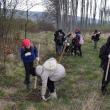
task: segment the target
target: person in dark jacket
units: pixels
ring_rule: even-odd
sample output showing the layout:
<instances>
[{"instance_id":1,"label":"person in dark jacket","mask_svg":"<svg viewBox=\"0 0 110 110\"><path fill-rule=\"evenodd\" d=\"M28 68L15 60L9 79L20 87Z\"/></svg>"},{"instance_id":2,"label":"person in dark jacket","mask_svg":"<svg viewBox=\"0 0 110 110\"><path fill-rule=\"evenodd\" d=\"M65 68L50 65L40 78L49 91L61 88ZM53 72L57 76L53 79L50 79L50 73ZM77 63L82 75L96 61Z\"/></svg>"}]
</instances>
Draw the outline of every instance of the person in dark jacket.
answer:
<instances>
[{"instance_id":1,"label":"person in dark jacket","mask_svg":"<svg viewBox=\"0 0 110 110\"><path fill-rule=\"evenodd\" d=\"M81 33L79 28L78 27L75 31L75 36L72 40L73 50L76 57L77 53L79 56L82 56L82 53L80 41Z\"/></svg>"},{"instance_id":2,"label":"person in dark jacket","mask_svg":"<svg viewBox=\"0 0 110 110\"><path fill-rule=\"evenodd\" d=\"M28 39L24 39L22 43L21 52L20 50L21 56L21 58L23 62L25 69L25 79L24 83L26 84L27 89L30 89L30 75L35 75L35 69L33 65L35 59L39 60L38 56L38 52L36 47L34 46L32 46L32 44L30 40Z\"/></svg>"},{"instance_id":3,"label":"person in dark jacket","mask_svg":"<svg viewBox=\"0 0 110 110\"><path fill-rule=\"evenodd\" d=\"M63 44L65 40L65 33L60 29L61 30L57 30L54 34L54 39L56 48L56 52L59 56L62 52L63 48Z\"/></svg>"},{"instance_id":4,"label":"person in dark jacket","mask_svg":"<svg viewBox=\"0 0 110 110\"><path fill-rule=\"evenodd\" d=\"M97 47L97 44L100 38L100 34L102 33L97 30L95 30L93 35L92 36L91 40L92 39L94 43L94 49L98 48Z\"/></svg>"},{"instance_id":5,"label":"person in dark jacket","mask_svg":"<svg viewBox=\"0 0 110 110\"><path fill-rule=\"evenodd\" d=\"M107 86L110 80L110 67L108 71L107 82L105 79L107 68L108 63L110 56L110 36L109 36L106 43L102 46L100 50L99 57L101 60L101 64L100 65L104 72L102 80L101 92L102 90L103 96L106 92Z\"/></svg>"}]
</instances>

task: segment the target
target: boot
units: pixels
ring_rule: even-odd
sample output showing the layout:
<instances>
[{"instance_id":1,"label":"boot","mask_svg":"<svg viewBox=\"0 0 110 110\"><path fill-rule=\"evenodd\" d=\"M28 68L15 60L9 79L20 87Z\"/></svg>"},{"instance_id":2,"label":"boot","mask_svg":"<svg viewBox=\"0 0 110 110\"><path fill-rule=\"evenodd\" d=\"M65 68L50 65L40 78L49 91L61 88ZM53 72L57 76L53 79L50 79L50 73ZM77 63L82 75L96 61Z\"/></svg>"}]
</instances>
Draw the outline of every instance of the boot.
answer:
<instances>
[{"instance_id":1,"label":"boot","mask_svg":"<svg viewBox=\"0 0 110 110\"><path fill-rule=\"evenodd\" d=\"M101 87L102 95L105 95L107 92L107 90L105 86L103 86Z\"/></svg>"},{"instance_id":2,"label":"boot","mask_svg":"<svg viewBox=\"0 0 110 110\"><path fill-rule=\"evenodd\" d=\"M30 84L26 84L26 89L28 90L32 89L31 88Z\"/></svg>"},{"instance_id":3,"label":"boot","mask_svg":"<svg viewBox=\"0 0 110 110\"><path fill-rule=\"evenodd\" d=\"M51 99L57 99L57 95L56 92L54 92L50 94Z\"/></svg>"}]
</instances>

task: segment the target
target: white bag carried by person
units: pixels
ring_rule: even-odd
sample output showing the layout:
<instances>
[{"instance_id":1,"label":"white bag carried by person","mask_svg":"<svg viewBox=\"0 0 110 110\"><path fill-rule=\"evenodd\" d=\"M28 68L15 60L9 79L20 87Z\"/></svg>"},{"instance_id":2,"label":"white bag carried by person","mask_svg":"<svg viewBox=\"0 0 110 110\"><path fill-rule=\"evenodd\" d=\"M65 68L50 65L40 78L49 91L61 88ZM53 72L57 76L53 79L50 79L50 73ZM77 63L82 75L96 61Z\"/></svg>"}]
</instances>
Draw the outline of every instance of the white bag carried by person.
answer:
<instances>
[{"instance_id":1,"label":"white bag carried by person","mask_svg":"<svg viewBox=\"0 0 110 110\"><path fill-rule=\"evenodd\" d=\"M82 44L80 45L84 44L84 39L82 35L80 35L80 39L79 44Z\"/></svg>"}]
</instances>

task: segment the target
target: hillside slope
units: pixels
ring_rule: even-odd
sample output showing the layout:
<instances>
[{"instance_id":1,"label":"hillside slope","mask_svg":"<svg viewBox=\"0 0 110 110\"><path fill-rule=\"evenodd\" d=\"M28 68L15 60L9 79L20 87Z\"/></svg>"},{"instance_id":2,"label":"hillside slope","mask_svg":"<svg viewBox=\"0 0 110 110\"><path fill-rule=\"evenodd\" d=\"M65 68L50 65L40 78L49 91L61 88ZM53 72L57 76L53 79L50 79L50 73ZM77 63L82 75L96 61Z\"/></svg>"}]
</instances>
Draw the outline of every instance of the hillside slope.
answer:
<instances>
[{"instance_id":1,"label":"hillside slope","mask_svg":"<svg viewBox=\"0 0 110 110\"><path fill-rule=\"evenodd\" d=\"M61 82L57 83L58 99L59 100L55 100L46 102L41 101L39 96L40 94L40 86L38 86L37 90L27 91L23 83L24 75L24 71L22 63L18 61L19 62L7 62L8 68L9 70L10 68L10 75L8 70L7 72L7 76L0 76L1 77L0 84L0 110L110 110L110 94L104 97L101 94L100 90L102 73L100 68L99 67L100 61L98 57L100 47L106 40L105 38L101 38L99 45L97 50L94 50L93 47L91 40L90 42L90 37L86 36L87 37L85 43L82 48L83 50L83 57L81 58L77 56L76 57L67 55L65 55L61 63L65 66L67 74L66 78ZM41 44L41 48L42 60L40 63L44 62L43 61L51 56L55 56L54 47L53 37L53 33L47 33L43 32L45 33L33 34L29 34L29 36L35 43L39 43L42 39L45 44L43 43ZM34 80L33 78L32 83L32 85Z\"/></svg>"}]
</instances>

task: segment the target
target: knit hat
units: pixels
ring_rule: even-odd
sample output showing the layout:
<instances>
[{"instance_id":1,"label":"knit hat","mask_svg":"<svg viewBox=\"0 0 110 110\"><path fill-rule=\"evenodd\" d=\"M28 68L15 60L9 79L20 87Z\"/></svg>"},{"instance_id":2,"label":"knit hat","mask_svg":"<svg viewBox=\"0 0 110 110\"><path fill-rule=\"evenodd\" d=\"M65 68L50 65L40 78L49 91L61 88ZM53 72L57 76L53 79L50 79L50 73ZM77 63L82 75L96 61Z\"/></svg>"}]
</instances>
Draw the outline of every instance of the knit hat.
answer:
<instances>
[{"instance_id":1,"label":"knit hat","mask_svg":"<svg viewBox=\"0 0 110 110\"><path fill-rule=\"evenodd\" d=\"M31 42L30 39L24 39L22 43L22 46L25 47L31 46Z\"/></svg>"},{"instance_id":2,"label":"knit hat","mask_svg":"<svg viewBox=\"0 0 110 110\"><path fill-rule=\"evenodd\" d=\"M80 28L76 28L75 31L75 33L80 32Z\"/></svg>"}]
</instances>

